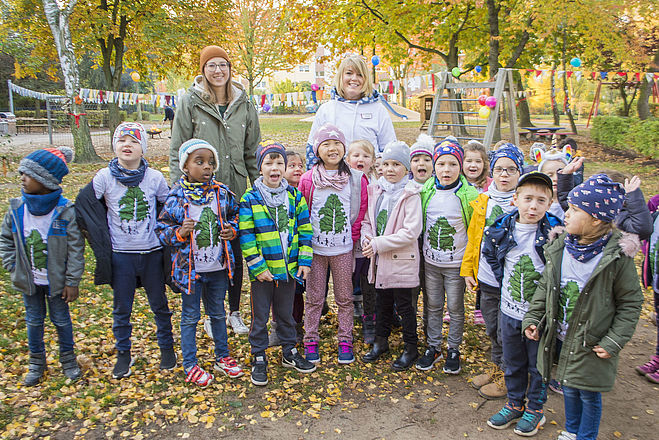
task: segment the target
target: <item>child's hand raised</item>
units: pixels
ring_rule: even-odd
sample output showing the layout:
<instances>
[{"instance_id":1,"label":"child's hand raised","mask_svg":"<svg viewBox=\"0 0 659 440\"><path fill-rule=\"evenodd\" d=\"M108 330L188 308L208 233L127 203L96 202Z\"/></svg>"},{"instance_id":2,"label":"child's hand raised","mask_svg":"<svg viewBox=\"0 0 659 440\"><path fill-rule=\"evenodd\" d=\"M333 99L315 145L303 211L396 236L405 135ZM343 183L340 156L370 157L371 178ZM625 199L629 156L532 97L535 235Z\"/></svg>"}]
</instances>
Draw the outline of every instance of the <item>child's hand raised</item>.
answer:
<instances>
[{"instance_id":1,"label":"child's hand raised","mask_svg":"<svg viewBox=\"0 0 659 440\"><path fill-rule=\"evenodd\" d=\"M183 222L181 226L178 230L178 234L183 238L186 238L194 229L196 222L191 218L186 218Z\"/></svg>"},{"instance_id":2,"label":"child's hand raised","mask_svg":"<svg viewBox=\"0 0 659 440\"><path fill-rule=\"evenodd\" d=\"M595 352L598 357L603 359L607 359L611 357L611 354L606 351L605 349L598 345L594 346L596 347L593 347L592 351Z\"/></svg>"},{"instance_id":3,"label":"child's hand raised","mask_svg":"<svg viewBox=\"0 0 659 440\"><path fill-rule=\"evenodd\" d=\"M297 276L303 278L301 279L306 280L308 275L310 271L310 267L306 266L299 266L297 274Z\"/></svg>"},{"instance_id":4,"label":"child's hand raised","mask_svg":"<svg viewBox=\"0 0 659 440\"><path fill-rule=\"evenodd\" d=\"M272 282L274 279L271 273L267 268L265 271L256 276L256 279L261 282Z\"/></svg>"},{"instance_id":5,"label":"child's hand raised","mask_svg":"<svg viewBox=\"0 0 659 440\"><path fill-rule=\"evenodd\" d=\"M625 179L624 185L625 193L629 193L636 190L640 188L641 180L638 176L634 176L630 179Z\"/></svg>"},{"instance_id":6,"label":"child's hand raised","mask_svg":"<svg viewBox=\"0 0 659 440\"><path fill-rule=\"evenodd\" d=\"M525 330L524 332L526 337L531 340L538 341L539 341L540 337L539 333L536 326L534 325L529 325Z\"/></svg>"},{"instance_id":7,"label":"child's hand raised","mask_svg":"<svg viewBox=\"0 0 659 440\"><path fill-rule=\"evenodd\" d=\"M584 160L584 157L577 157L568 164L562 169L559 172L562 174L573 174L578 170L580 169L583 164Z\"/></svg>"}]
</instances>

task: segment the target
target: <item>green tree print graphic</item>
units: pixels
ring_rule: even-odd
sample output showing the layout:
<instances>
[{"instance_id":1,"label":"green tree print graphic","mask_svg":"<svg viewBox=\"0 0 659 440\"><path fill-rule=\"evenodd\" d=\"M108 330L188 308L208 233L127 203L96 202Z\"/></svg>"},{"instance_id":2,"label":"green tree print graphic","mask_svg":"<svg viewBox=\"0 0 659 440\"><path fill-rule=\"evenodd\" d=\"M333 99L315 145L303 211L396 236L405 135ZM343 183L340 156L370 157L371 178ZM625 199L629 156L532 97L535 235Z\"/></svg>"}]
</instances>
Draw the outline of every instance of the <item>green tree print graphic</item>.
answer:
<instances>
[{"instance_id":1,"label":"green tree print graphic","mask_svg":"<svg viewBox=\"0 0 659 440\"><path fill-rule=\"evenodd\" d=\"M122 221L130 222L131 220L140 221L145 220L149 215L149 204L143 191L137 186L133 187L128 187L123 197L119 201L120 210L119 211L119 216Z\"/></svg>"},{"instance_id":2,"label":"green tree print graphic","mask_svg":"<svg viewBox=\"0 0 659 440\"><path fill-rule=\"evenodd\" d=\"M377 216L376 221L376 235L379 236L383 235L385 230L388 218L388 215L387 210L382 209L380 212Z\"/></svg>"},{"instance_id":3,"label":"green tree print graphic","mask_svg":"<svg viewBox=\"0 0 659 440\"><path fill-rule=\"evenodd\" d=\"M486 220L485 226L491 226L500 215L504 214L504 212L502 208L498 205L494 205L491 211L490 215Z\"/></svg>"},{"instance_id":4,"label":"green tree print graphic","mask_svg":"<svg viewBox=\"0 0 659 440\"><path fill-rule=\"evenodd\" d=\"M432 249L446 251L454 250L454 241L453 236L456 232L456 229L450 225L446 218L440 216L428 232L429 244Z\"/></svg>"},{"instance_id":5,"label":"green tree print graphic","mask_svg":"<svg viewBox=\"0 0 659 440\"><path fill-rule=\"evenodd\" d=\"M219 244L219 227L217 217L210 207L204 207L200 215L199 219L194 228L197 233L195 238L198 248L209 248Z\"/></svg>"},{"instance_id":6,"label":"green tree print graphic","mask_svg":"<svg viewBox=\"0 0 659 440\"><path fill-rule=\"evenodd\" d=\"M25 240L26 244L26 251L28 258L31 262L33 269L46 269L47 265L47 245L38 230L33 229Z\"/></svg>"},{"instance_id":7,"label":"green tree print graphic","mask_svg":"<svg viewBox=\"0 0 659 440\"><path fill-rule=\"evenodd\" d=\"M278 232L283 232L287 230L289 226L289 220L287 211L285 205L280 205L276 207L268 207L269 214L275 223L277 227Z\"/></svg>"},{"instance_id":8,"label":"green tree print graphic","mask_svg":"<svg viewBox=\"0 0 659 440\"><path fill-rule=\"evenodd\" d=\"M518 302L530 302L536 289L538 282L542 275L536 271L530 256L526 255L522 255L515 265L509 279L511 297Z\"/></svg>"},{"instance_id":9,"label":"green tree print graphic","mask_svg":"<svg viewBox=\"0 0 659 440\"><path fill-rule=\"evenodd\" d=\"M657 253L659 250L659 242L656 242L650 251L648 256L649 260L649 266L652 274L653 274L657 273L657 269L655 265L656 263Z\"/></svg>"},{"instance_id":10,"label":"green tree print graphic","mask_svg":"<svg viewBox=\"0 0 659 440\"><path fill-rule=\"evenodd\" d=\"M564 323L568 323L580 293L578 284L574 281L568 281L561 291L559 301L559 305L563 311L563 316L562 318Z\"/></svg>"},{"instance_id":11,"label":"green tree print graphic","mask_svg":"<svg viewBox=\"0 0 659 440\"><path fill-rule=\"evenodd\" d=\"M344 231L347 223L347 219L338 195L332 193L327 199L325 205L319 210L319 214L321 217L319 224L321 232L330 233L332 232L337 233Z\"/></svg>"}]
</instances>

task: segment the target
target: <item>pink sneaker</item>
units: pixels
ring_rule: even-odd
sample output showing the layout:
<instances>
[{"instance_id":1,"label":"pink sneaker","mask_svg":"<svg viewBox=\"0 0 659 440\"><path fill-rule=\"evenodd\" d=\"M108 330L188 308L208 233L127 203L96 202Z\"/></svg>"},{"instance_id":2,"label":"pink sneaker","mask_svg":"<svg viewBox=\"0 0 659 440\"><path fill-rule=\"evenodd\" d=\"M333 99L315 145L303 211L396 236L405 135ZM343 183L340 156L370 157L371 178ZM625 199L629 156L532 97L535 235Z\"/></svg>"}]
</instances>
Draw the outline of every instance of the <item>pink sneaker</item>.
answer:
<instances>
[{"instance_id":1,"label":"pink sneaker","mask_svg":"<svg viewBox=\"0 0 659 440\"><path fill-rule=\"evenodd\" d=\"M659 373L659 356L656 355L651 357L650 361L640 366L636 366L636 371L641 375L645 375L645 376ZM659 379L659 375L658 376Z\"/></svg>"},{"instance_id":2,"label":"pink sneaker","mask_svg":"<svg viewBox=\"0 0 659 440\"><path fill-rule=\"evenodd\" d=\"M485 325L485 322L482 315L481 310L477 309L474 312L474 318L473 320L475 325Z\"/></svg>"},{"instance_id":3,"label":"pink sneaker","mask_svg":"<svg viewBox=\"0 0 659 440\"><path fill-rule=\"evenodd\" d=\"M222 372L231 378L238 378L244 375L244 371L237 362L232 357L228 356L221 359L214 364L214 369Z\"/></svg>"},{"instance_id":4,"label":"pink sneaker","mask_svg":"<svg viewBox=\"0 0 659 440\"><path fill-rule=\"evenodd\" d=\"M655 371L657 372L646 374L646 376L647 380L653 383L658 384L659 384L659 371Z\"/></svg>"},{"instance_id":5,"label":"pink sneaker","mask_svg":"<svg viewBox=\"0 0 659 440\"><path fill-rule=\"evenodd\" d=\"M450 316L448 312L449 311L446 311L443 318L443 322L446 323L450 323Z\"/></svg>"}]
</instances>

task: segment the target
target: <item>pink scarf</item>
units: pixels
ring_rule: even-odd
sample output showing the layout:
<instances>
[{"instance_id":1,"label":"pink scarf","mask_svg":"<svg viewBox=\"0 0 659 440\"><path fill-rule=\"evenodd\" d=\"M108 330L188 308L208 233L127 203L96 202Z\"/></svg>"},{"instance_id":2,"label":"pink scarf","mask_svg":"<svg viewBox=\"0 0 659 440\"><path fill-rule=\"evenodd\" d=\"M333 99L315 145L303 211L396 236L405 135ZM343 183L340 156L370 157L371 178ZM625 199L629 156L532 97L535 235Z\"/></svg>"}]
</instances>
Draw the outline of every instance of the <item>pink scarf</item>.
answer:
<instances>
[{"instance_id":1,"label":"pink scarf","mask_svg":"<svg viewBox=\"0 0 659 440\"><path fill-rule=\"evenodd\" d=\"M313 167L312 174L312 181L315 187L319 189L330 187L338 191L342 190L349 181L349 174L346 174L339 172L335 174L330 174L322 164L318 164Z\"/></svg>"}]
</instances>

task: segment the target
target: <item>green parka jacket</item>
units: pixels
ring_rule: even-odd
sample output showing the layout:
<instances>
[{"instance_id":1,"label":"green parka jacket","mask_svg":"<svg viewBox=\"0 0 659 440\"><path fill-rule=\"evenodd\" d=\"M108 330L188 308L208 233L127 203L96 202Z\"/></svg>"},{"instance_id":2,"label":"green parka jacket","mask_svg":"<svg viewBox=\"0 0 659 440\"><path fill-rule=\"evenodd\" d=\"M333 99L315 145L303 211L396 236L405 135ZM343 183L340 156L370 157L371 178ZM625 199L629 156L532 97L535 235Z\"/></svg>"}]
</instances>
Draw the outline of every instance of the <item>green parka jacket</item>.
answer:
<instances>
[{"instance_id":1,"label":"green parka jacket","mask_svg":"<svg viewBox=\"0 0 659 440\"><path fill-rule=\"evenodd\" d=\"M639 318L642 304L644 299L633 257L641 247L637 235L615 231L604 249L602 257L578 298L568 324L568 329L559 358L556 379L564 385L588 391L601 392L612 390L614 384L620 351L633 335ZM522 329L535 324L541 333L537 362L537 367L545 382L549 382L556 349L560 287L560 274L564 247L565 233L545 246L546 265L540 281L522 323ZM591 349L597 345L601 346L612 356L607 359L599 358Z\"/></svg>"},{"instance_id":2,"label":"green parka jacket","mask_svg":"<svg viewBox=\"0 0 659 440\"><path fill-rule=\"evenodd\" d=\"M205 140L216 148L219 156L219 168L216 174L216 179L227 185L238 200L245 193L247 186L247 177L252 183L259 175L255 153L261 137L257 111L240 84L232 83L234 97L222 117L217 106L208 103L202 99L201 94L203 90L200 84L201 76L197 76L195 82L181 98L178 103L173 124L169 163L171 184L175 184L181 176L178 152L182 143L193 138Z\"/></svg>"}]
</instances>

